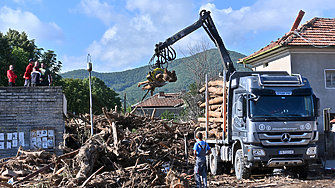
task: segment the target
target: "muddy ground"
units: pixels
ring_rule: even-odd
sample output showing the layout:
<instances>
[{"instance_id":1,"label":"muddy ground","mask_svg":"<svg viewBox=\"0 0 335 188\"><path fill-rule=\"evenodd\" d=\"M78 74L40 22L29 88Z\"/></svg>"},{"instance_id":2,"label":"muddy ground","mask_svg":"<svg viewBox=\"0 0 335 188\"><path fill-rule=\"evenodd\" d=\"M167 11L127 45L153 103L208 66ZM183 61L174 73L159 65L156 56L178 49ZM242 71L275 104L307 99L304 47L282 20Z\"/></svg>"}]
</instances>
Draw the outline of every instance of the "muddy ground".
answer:
<instances>
[{"instance_id":1,"label":"muddy ground","mask_svg":"<svg viewBox=\"0 0 335 188\"><path fill-rule=\"evenodd\" d=\"M251 187L255 188L276 187L282 188L291 187L308 188L312 187L316 188L327 187L335 187L335 171L323 170L322 164L313 164L315 165L310 165L309 174L307 178L303 179L294 178L292 172L287 170L279 169L275 169L273 173L269 174L253 175L251 179L245 180L237 180L234 174L212 176L209 172L208 177L208 181L209 187L228 187L226 188L233 187ZM194 181L191 181L191 187L195 187Z\"/></svg>"}]
</instances>

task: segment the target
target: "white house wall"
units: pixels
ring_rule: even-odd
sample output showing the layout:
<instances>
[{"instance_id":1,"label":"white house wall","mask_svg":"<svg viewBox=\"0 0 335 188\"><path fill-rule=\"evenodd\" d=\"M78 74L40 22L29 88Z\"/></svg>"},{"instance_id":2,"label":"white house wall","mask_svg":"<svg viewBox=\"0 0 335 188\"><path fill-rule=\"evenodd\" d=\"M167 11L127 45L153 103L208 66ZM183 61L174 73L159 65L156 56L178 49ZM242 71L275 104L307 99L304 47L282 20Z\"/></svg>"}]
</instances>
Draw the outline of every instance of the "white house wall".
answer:
<instances>
[{"instance_id":1,"label":"white house wall","mask_svg":"<svg viewBox=\"0 0 335 188\"><path fill-rule=\"evenodd\" d=\"M281 53L275 54L274 54L259 61L255 62L256 63L252 66L255 71L287 71L290 75L291 73L290 53L289 55L288 51L282 51Z\"/></svg>"},{"instance_id":2,"label":"white house wall","mask_svg":"<svg viewBox=\"0 0 335 188\"><path fill-rule=\"evenodd\" d=\"M292 63L292 73L299 73L308 79L313 90L316 96L320 98L321 110L327 108L331 108L330 112L335 114L335 98L334 96L335 88L331 89L325 87L325 77L324 75L325 69L335 69L335 52L332 52L326 49L319 49L321 50L314 49L313 52L306 51L304 52L292 51L291 59Z\"/></svg>"}]
</instances>

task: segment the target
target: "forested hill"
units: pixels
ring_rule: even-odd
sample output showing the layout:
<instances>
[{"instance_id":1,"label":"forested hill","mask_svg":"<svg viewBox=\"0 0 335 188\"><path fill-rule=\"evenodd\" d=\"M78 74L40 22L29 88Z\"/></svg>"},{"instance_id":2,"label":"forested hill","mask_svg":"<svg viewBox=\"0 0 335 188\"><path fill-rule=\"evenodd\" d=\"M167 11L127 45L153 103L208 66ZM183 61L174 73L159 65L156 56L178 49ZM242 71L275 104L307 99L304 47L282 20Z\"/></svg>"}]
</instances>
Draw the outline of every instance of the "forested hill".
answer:
<instances>
[{"instance_id":1,"label":"forested hill","mask_svg":"<svg viewBox=\"0 0 335 188\"><path fill-rule=\"evenodd\" d=\"M148 66L144 66L137 68L120 72L104 73L100 73L92 71L92 75L97 77L104 81L107 86L115 90L119 95L122 99L125 91L127 98L127 106L139 102L146 92L137 87L137 83L141 81L145 81L149 70ZM177 82L169 83L163 87L155 89L155 92L163 91L167 93L172 93L179 92L182 90L188 90L188 85L194 82L194 77L190 71L188 71L187 66L182 62L188 61L192 61L194 56L186 57L175 60L168 65L168 70L175 70L178 78ZM223 70L223 65L220 59L219 54L217 49L212 49L207 51L208 55L215 58L211 58L211 69L216 75ZM63 73L60 75L64 78L78 78L82 79L88 77L88 71L85 69L81 69ZM231 59L234 63L235 68L240 71L249 71L244 68L242 64L237 64L238 59L245 57L245 55L233 51L229 51Z\"/></svg>"}]
</instances>

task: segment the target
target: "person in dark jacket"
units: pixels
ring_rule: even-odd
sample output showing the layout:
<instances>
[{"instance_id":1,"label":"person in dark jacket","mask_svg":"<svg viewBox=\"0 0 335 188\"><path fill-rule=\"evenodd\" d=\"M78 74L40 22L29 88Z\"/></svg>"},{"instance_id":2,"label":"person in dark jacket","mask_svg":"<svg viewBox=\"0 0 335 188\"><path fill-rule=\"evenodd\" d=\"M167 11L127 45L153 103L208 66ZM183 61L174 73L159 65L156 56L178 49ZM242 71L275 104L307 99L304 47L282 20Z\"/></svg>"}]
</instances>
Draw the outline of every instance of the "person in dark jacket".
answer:
<instances>
[{"instance_id":1,"label":"person in dark jacket","mask_svg":"<svg viewBox=\"0 0 335 188\"><path fill-rule=\"evenodd\" d=\"M38 72L36 67L33 67L33 71L31 73L31 85L34 86L40 86L41 74L39 71Z\"/></svg>"},{"instance_id":2,"label":"person in dark jacket","mask_svg":"<svg viewBox=\"0 0 335 188\"><path fill-rule=\"evenodd\" d=\"M196 183L198 188L200 188L202 187L201 183L201 179L200 176L202 176L203 183L203 187L206 188L207 188L207 181L206 162L206 155L210 155L211 154L211 150L209 146L206 142L202 140L203 138L203 137L202 133L198 132L196 136L196 137L198 140L193 147L194 155L196 155L196 163L194 169Z\"/></svg>"}]
</instances>

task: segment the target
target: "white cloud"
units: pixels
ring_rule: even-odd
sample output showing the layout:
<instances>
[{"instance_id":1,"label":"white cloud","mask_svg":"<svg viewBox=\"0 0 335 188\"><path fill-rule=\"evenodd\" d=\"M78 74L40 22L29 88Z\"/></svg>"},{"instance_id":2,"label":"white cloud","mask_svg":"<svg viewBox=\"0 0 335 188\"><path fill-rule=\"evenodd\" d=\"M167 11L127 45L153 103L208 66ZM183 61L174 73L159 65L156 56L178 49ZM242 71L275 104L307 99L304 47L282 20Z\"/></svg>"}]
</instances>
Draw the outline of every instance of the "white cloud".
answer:
<instances>
[{"instance_id":1,"label":"white cloud","mask_svg":"<svg viewBox=\"0 0 335 188\"><path fill-rule=\"evenodd\" d=\"M166 38L171 36L180 30L195 22L199 17L197 14L190 13L195 10L191 0L184 1L174 0L168 2L156 0L128 0L126 3L127 10L122 10L122 12L131 11L132 16L119 14L115 12L116 7L111 14L119 15L119 19L109 18L110 21L100 18L105 23L111 23L115 21L116 23L108 28L101 38L100 40L92 42L92 43L87 49L87 53L91 53L92 57L97 57L97 61L101 63L96 63L95 70L104 72L109 71L120 71L142 65L143 61L148 61L154 52L154 47L156 43L165 41ZM92 1L84 0L82 2L89 3L104 4L99 1ZM185 43L185 47L189 43L187 39L182 39L179 45ZM83 10L79 10L78 11L83 12Z\"/></svg>"},{"instance_id":2,"label":"white cloud","mask_svg":"<svg viewBox=\"0 0 335 188\"><path fill-rule=\"evenodd\" d=\"M73 70L82 69L86 69L87 67L87 56L80 56L78 57L65 55L61 58L62 60L63 65L65 64L68 66L63 66L62 70L61 71L62 73Z\"/></svg>"},{"instance_id":3,"label":"white cloud","mask_svg":"<svg viewBox=\"0 0 335 188\"><path fill-rule=\"evenodd\" d=\"M306 12L301 24L316 16L322 16L322 12L326 10L330 10L335 8L335 3L331 0L323 0L317 1L311 0L307 0L303 3L299 0L258 0L253 5L235 10L229 7L225 9L218 9L212 2L201 6L200 10L204 8L211 11L213 19L223 39L228 47L239 47L243 46L247 43L251 44L254 38L246 38L249 37L257 37L257 35L266 32L276 32L280 31L283 35L274 37L272 40L276 40L277 38L282 36L289 31L300 9L304 10ZM254 46L253 50L257 50ZM269 40L267 44L271 43ZM294 5L300 5L298 6L292 6Z\"/></svg>"},{"instance_id":4,"label":"white cloud","mask_svg":"<svg viewBox=\"0 0 335 188\"><path fill-rule=\"evenodd\" d=\"M81 0L79 4L76 8L75 10L84 14L89 17L95 17L99 19L106 25L110 25L110 23L118 20L120 16L113 11L113 6L112 6L105 2L101 3L100 2L99 0Z\"/></svg>"},{"instance_id":5,"label":"white cloud","mask_svg":"<svg viewBox=\"0 0 335 188\"><path fill-rule=\"evenodd\" d=\"M34 14L24 11L19 10L21 9L14 10L5 6L0 9L0 31L8 31L9 28L14 29L18 31L24 31L29 34L29 38L34 38L37 42L41 42L45 41L54 42L59 44L63 44L64 37L62 29L54 22L46 23L40 21Z\"/></svg>"}]
</instances>

